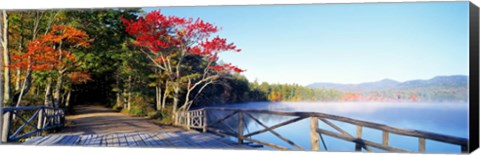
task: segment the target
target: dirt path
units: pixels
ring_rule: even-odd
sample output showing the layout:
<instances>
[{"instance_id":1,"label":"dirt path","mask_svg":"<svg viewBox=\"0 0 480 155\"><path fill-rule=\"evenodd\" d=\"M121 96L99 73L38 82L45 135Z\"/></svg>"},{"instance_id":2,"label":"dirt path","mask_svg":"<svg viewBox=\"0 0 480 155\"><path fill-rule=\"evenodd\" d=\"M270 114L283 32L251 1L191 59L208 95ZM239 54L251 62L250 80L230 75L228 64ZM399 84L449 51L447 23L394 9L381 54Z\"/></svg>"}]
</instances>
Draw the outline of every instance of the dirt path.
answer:
<instances>
[{"instance_id":1,"label":"dirt path","mask_svg":"<svg viewBox=\"0 0 480 155\"><path fill-rule=\"evenodd\" d=\"M181 129L169 126L160 126L155 124L150 120L145 118L129 116L112 110L103 106L97 105L77 105L74 109L76 114L65 117L67 121L71 121L71 123L64 128L59 134L95 134L118 133L141 132L153 132L174 130L183 130Z\"/></svg>"}]
</instances>

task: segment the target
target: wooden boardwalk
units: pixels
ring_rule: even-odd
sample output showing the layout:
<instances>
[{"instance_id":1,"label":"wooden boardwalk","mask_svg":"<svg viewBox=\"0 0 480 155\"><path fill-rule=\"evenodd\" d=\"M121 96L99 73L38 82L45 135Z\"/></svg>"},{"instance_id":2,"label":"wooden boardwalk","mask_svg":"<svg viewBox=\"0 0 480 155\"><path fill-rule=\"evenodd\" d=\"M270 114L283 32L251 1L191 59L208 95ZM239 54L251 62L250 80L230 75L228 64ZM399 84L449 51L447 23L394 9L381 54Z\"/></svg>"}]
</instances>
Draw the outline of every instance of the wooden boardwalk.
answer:
<instances>
[{"instance_id":1,"label":"wooden boardwalk","mask_svg":"<svg viewBox=\"0 0 480 155\"><path fill-rule=\"evenodd\" d=\"M66 119L71 123L60 132L43 136L38 136L27 140L22 144L29 145L58 145L79 146L136 147L157 147L194 148L217 148L240 149L249 149L253 148L246 145L242 145L225 138L209 133L203 133L192 130L189 131L184 129L171 126L162 126L154 124L148 119L137 117L128 116L100 106L76 106L76 115L67 116Z\"/></svg>"},{"instance_id":2,"label":"wooden boardwalk","mask_svg":"<svg viewBox=\"0 0 480 155\"><path fill-rule=\"evenodd\" d=\"M249 146L239 144L224 138L212 134L208 134L191 131L171 131L167 132L145 132L123 133L99 134L74 135L66 134L51 134L53 135L35 137L22 144L30 145L57 146L63 145L70 146L91 146L114 147L162 147L166 148L170 147L179 148L218 148L241 149L249 149Z\"/></svg>"}]
</instances>

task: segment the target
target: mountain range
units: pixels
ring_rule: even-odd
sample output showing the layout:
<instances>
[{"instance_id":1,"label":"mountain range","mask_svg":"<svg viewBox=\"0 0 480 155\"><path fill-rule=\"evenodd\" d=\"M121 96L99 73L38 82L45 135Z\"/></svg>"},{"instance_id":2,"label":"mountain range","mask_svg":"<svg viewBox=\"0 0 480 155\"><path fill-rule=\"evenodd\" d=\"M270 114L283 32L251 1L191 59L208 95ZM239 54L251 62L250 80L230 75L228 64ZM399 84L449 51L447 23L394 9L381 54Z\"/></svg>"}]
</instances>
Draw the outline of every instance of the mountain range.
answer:
<instances>
[{"instance_id":1,"label":"mountain range","mask_svg":"<svg viewBox=\"0 0 480 155\"><path fill-rule=\"evenodd\" d=\"M426 80L412 80L403 82L399 82L394 80L389 79L385 79L373 82L368 82L356 84L350 84L328 83L320 82L311 84L306 87L314 88L333 89L343 91L366 91L379 90L392 89L420 87L442 86L451 87L460 87L462 86L467 87L468 80L468 76L462 75L454 75L452 76L437 76L433 78Z\"/></svg>"},{"instance_id":2,"label":"mountain range","mask_svg":"<svg viewBox=\"0 0 480 155\"><path fill-rule=\"evenodd\" d=\"M384 96L396 96L392 94L414 94L418 96L422 97L423 100L434 101L459 101L463 102L468 100L468 76L462 75L453 75L451 76L437 76L427 80L413 80L402 82L397 81L389 79L384 79L379 81L354 84L322 83L324 82L310 84L306 87L315 88L328 89L332 89L344 92L355 93L371 96L374 94L384 94Z\"/></svg>"}]
</instances>

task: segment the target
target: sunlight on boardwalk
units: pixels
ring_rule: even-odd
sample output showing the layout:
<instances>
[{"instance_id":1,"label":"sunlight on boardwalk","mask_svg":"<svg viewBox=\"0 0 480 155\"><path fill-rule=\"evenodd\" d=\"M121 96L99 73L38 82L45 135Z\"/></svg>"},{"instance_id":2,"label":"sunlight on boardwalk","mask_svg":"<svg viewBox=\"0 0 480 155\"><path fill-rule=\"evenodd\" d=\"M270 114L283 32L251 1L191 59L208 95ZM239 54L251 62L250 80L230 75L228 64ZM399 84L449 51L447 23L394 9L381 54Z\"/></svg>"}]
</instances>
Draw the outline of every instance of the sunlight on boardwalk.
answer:
<instances>
[{"instance_id":1,"label":"sunlight on boardwalk","mask_svg":"<svg viewBox=\"0 0 480 155\"><path fill-rule=\"evenodd\" d=\"M229 140L212 134L193 131L189 131L179 128L171 126L161 126L154 124L148 119L137 117L128 116L111 110L102 106L77 106L75 109L76 114L65 118L73 123L65 127L61 132L44 136L35 137L25 142L26 145L57 145L80 146L91 146L146 147L174 147L197 148L238 148L247 149L252 147L239 144Z\"/></svg>"},{"instance_id":2,"label":"sunlight on boardwalk","mask_svg":"<svg viewBox=\"0 0 480 155\"><path fill-rule=\"evenodd\" d=\"M247 149L251 147L240 145L228 140L215 135L202 133L191 131L168 131L166 132L149 132L127 133L98 134L76 135L55 134L41 137L36 137L23 143L29 145L57 145L80 146L96 146L119 147L165 147L188 148L236 148Z\"/></svg>"}]
</instances>

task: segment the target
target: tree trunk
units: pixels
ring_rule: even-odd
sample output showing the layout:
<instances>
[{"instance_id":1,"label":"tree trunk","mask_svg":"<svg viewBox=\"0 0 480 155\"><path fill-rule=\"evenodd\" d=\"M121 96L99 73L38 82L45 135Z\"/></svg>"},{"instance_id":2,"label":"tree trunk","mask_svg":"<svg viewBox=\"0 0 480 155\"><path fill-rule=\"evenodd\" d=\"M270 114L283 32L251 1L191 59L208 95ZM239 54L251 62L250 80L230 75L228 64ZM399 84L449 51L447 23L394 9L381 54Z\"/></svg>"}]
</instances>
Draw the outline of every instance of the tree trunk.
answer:
<instances>
[{"instance_id":1,"label":"tree trunk","mask_svg":"<svg viewBox=\"0 0 480 155\"><path fill-rule=\"evenodd\" d=\"M128 77L128 85L127 100L127 108L130 112L131 108L131 90L132 86L131 84L132 78L130 74Z\"/></svg>"},{"instance_id":2,"label":"tree trunk","mask_svg":"<svg viewBox=\"0 0 480 155\"><path fill-rule=\"evenodd\" d=\"M178 87L174 87L173 102L172 110L173 116L174 121L175 119L175 124L178 124L178 120L177 115L178 115L177 108L179 101L179 91L180 91Z\"/></svg>"},{"instance_id":3,"label":"tree trunk","mask_svg":"<svg viewBox=\"0 0 480 155\"><path fill-rule=\"evenodd\" d=\"M177 108L179 101L179 96L180 98L179 90L180 92L179 88L175 87L174 90L173 99L173 103L172 112L176 113L177 112Z\"/></svg>"},{"instance_id":4,"label":"tree trunk","mask_svg":"<svg viewBox=\"0 0 480 155\"><path fill-rule=\"evenodd\" d=\"M61 90L63 82L63 72L60 72L60 74L57 78L56 84L55 86L53 99L54 101L54 106L58 108L59 106L60 108L60 102Z\"/></svg>"},{"instance_id":5,"label":"tree trunk","mask_svg":"<svg viewBox=\"0 0 480 155\"><path fill-rule=\"evenodd\" d=\"M122 106L121 95L121 91L118 91L116 94L116 105L118 106Z\"/></svg>"},{"instance_id":6,"label":"tree trunk","mask_svg":"<svg viewBox=\"0 0 480 155\"><path fill-rule=\"evenodd\" d=\"M20 80L21 76L21 70L20 69L16 69L16 73L15 86L15 90L16 92L20 91L20 84L21 78Z\"/></svg>"},{"instance_id":7,"label":"tree trunk","mask_svg":"<svg viewBox=\"0 0 480 155\"><path fill-rule=\"evenodd\" d=\"M8 66L10 65L10 60L8 48L8 19L7 15L6 10L3 10L3 29L2 33L3 41L2 45L3 47L3 71L4 71L3 75L4 80L3 87L4 85L3 98L4 102L8 102L10 100L11 94L10 72L10 70Z\"/></svg>"},{"instance_id":8,"label":"tree trunk","mask_svg":"<svg viewBox=\"0 0 480 155\"><path fill-rule=\"evenodd\" d=\"M18 50L19 52L23 52L24 46L23 48L24 40L24 33L23 26L24 22L21 22L20 25L20 37L18 46ZM15 89L16 92L18 92L22 89L20 89L21 79L21 72L20 68L17 68L16 71ZM20 14L20 21L23 21L23 14Z\"/></svg>"},{"instance_id":9,"label":"tree trunk","mask_svg":"<svg viewBox=\"0 0 480 155\"><path fill-rule=\"evenodd\" d=\"M27 75L22 86L21 90L18 95L18 97L16 103L16 107L20 106L21 101L24 94L26 94L29 90L31 86L32 76L32 74L31 65L30 65L27 72Z\"/></svg>"},{"instance_id":10,"label":"tree trunk","mask_svg":"<svg viewBox=\"0 0 480 155\"><path fill-rule=\"evenodd\" d=\"M65 106L68 107L70 106L70 101L72 90L68 90L68 91L65 101L66 99L65 103Z\"/></svg>"},{"instance_id":11,"label":"tree trunk","mask_svg":"<svg viewBox=\"0 0 480 155\"><path fill-rule=\"evenodd\" d=\"M32 65L29 65L27 71L26 77L22 86L22 88L20 92L18 94L17 105L17 107L20 103L24 94L28 93L31 87L32 81ZM35 11L35 17L33 25L34 25L33 29L32 30L32 41L36 39L36 36L38 32L38 28L41 21L42 16L40 12L39 14L39 11ZM27 58L30 64L32 63L31 57L29 55ZM48 28L46 31L47 34L48 30ZM16 97L17 95L17 94L15 95ZM52 20L54 19L49 19ZM47 103L46 101L45 103Z\"/></svg>"},{"instance_id":12,"label":"tree trunk","mask_svg":"<svg viewBox=\"0 0 480 155\"><path fill-rule=\"evenodd\" d=\"M120 86L121 83L118 72L116 75L115 73L115 78L117 90L118 91L114 94L116 94L116 101L115 105L118 106L123 106L122 103L121 99L122 95L122 92Z\"/></svg>"},{"instance_id":13,"label":"tree trunk","mask_svg":"<svg viewBox=\"0 0 480 155\"><path fill-rule=\"evenodd\" d=\"M61 98L60 103L63 105L67 105L65 103L67 94L68 92L68 90L64 90L63 93L64 94L61 94L60 100Z\"/></svg>"},{"instance_id":14,"label":"tree trunk","mask_svg":"<svg viewBox=\"0 0 480 155\"><path fill-rule=\"evenodd\" d=\"M18 95L17 104L16 106L19 106L20 103L24 94L28 93L29 89L30 90L32 79L32 65L29 65L28 68L26 77L22 86L21 90ZM29 61L31 61L31 57L30 56L28 57ZM15 96L17 96L16 94Z\"/></svg>"},{"instance_id":15,"label":"tree trunk","mask_svg":"<svg viewBox=\"0 0 480 155\"><path fill-rule=\"evenodd\" d=\"M167 92L168 86L168 81L166 81L165 85L165 89L163 93L162 100L162 110L165 109L166 101L166 100L168 96L168 90Z\"/></svg>"},{"instance_id":16,"label":"tree trunk","mask_svg":"<svg viewBox=\"0 0 480 155\"><path fill-rule=\"evenodd\" d=\"M162 109L161 100L162 94L161 96L162 91L160 86L157 86L155 87L156 91L156 105L157 111L163 110Z\"/></svg>"},{"instance_id":17,"label":"tree trunk","mask_svg":"<svg viewBox=\"0 0 480 155\"><path fill-rule=\"evenodd\" d=\"M51 94L51 85L52 81L50 77L47 80L46 88L45 89L44 104L46 106L51 106L50 98Z\"/></svg>"},{"instance_id":18,"label":"tree trunk","mask_svg":"<svg viewBox=\"0 0 480 155\"><path fill-rule=\"evenodd\" d=\"M2 78L4 78L3 73L4 75L3 68L0 68L0 86L3 86L4 79ZM3 100L3 91L5 90L1 89L0 90L0 107L5 107ZM4 20L0 20L0 25L3 25ZM0 39L3 40L3 39L1 39L2 37L3 38L3 33L0 32L1 37L0 38ZM3 59L0 59L0 64L3 64ZM0 137L2 139L4 138L2 137L1 136L4 134L0 134ZM0 129L2 129L2 125L0 125ZM2 122L3 119L0 119L0 122ZM2 51L3 53L3 49L2 47ZM0 124L4 124L3 123L0 123Z\"/></svg>"}]
</instances>

